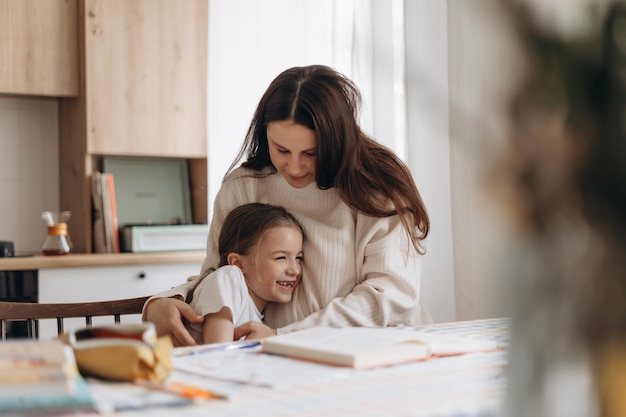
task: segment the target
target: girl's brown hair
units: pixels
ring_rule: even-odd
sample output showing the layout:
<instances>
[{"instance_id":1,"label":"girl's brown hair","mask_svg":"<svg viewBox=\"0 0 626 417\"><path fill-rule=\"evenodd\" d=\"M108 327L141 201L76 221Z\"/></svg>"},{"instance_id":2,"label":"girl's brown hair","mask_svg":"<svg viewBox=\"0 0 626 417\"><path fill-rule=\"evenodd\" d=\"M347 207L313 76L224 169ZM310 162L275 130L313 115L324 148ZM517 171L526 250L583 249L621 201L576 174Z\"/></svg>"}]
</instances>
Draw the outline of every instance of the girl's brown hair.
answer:
<instances>
[{"instance_id":1,"label":"girl's brown hair","mask_svg":"<svg viewBox=\"0 0 626 417\"><path fill-rule=\"evenodd\" d=\"M228 264L227 258L230 253L237 253L241 255L245 255L249 253L250 249L256 244L267 230L279 227L291 227L297 229L304 236L303 228L293 215L281 206L277 206L260 203L249 203L237 207L229 212L224 221L218 239L218 247L220 258L220 267Z\"/></svg>"}]
</instances>

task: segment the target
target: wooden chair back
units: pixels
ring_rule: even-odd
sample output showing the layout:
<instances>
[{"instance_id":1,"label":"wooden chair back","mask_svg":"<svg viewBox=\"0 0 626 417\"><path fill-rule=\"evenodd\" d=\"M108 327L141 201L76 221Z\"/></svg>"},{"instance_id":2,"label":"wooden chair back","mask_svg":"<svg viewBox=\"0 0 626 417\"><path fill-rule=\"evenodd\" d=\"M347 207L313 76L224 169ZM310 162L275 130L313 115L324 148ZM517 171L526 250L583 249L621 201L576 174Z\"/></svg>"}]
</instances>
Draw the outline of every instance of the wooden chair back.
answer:
<instances>
[{"instance_id":1,"label":"wooden chair back","mask_svg":"<svg viewBox=\"0 0 626 417\"><path fill-rule=\"evenodd\" d=\"M121 315L141 314L143 307L149 296L144 297L94 302L70 303L52 303L48 304L42 303L16 302L0 302L0 329L2 341L6 340L8 322L17 321L27 322L27 336L30 340L38 338L38 319L57 319L57 334L64 333L63 324L65 318L85 318L85 326L92 326L92 317L111 316L115 323L121 323Z\"/></svg>"}]
</instances>

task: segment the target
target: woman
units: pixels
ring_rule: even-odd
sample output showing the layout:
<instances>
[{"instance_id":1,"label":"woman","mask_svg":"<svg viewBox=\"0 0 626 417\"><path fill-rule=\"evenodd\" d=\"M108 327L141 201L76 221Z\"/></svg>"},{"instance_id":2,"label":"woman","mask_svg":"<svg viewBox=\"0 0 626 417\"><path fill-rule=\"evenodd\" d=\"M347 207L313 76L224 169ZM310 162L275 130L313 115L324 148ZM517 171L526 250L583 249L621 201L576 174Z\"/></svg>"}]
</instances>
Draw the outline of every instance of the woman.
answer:
<instances>
[{"instance_id":1,"label":"woman","mask_svg":"<svg viewBox=\"0 0 626 417\"><path fill-rule=\"evenodd\" d=\"M357 122L360 94L354 83L341 74L326 66L315 65L288 69L274 79L260 101L239 154L231 166L216 197L207 246L207 256L203 263L200 277L205 276L219 265L217 238L225 216L235 207L252 201L283 206L300 221L307 236L304 251L307 255L302 282L296 289L291 303L267 305L264 324L248 323L235 329L235 337L258 338L317 325L340 326L382 326L398 324L417 325L424 321L420 301L421 243L429 233L429 219L424 205L408 168L389 150L368 137L360 128ZM144 317L155 324L160 334L170 334L177 345L194 344L181 322L182 316L193 323L203 320L182 301L197 277L191 277L186 283L149 299L144 310ZM245 155L247 161L234 168Z\"/></svg>"}]
</instances>

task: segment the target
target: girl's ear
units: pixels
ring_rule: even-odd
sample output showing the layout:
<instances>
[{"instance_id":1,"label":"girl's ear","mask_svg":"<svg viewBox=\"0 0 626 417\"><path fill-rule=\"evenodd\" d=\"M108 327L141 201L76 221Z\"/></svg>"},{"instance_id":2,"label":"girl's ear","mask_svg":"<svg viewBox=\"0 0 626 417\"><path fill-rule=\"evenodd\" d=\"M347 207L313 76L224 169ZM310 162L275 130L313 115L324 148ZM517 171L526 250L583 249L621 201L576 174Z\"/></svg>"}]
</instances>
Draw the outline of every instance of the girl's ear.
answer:
<instances>
[{"instance_id":1,"label":"girl's ear","mask_svg":"<svg viewBox=\"0 0 626 417\"><path fill-rule=\"evenodd\" d=\"M233 265L239 267L244 273L242 258L240 254L234 252L230 252L227 257L227 261L229 265Z\"/></svg>"}]
</instances>

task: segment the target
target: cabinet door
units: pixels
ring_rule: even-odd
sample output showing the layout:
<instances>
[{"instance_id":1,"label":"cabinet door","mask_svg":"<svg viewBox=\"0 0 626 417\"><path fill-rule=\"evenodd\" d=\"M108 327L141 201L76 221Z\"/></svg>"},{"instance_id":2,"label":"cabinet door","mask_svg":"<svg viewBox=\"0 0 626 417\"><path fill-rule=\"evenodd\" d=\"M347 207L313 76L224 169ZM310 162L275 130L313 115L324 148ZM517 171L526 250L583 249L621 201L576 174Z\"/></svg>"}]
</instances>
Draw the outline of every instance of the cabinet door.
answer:
<instances>
[{"instance_id":1,"label":"cabinet door","mask_svg":"<svg viewBox=\"0 0 626 417\"><path fill-rule=\"evenodd\" d=\"M84 16L87 137L87 152L93 154L181 157L206 157L206 89L208 0L85 0Z\"/></svg>"},{"instance_id":2,"label":"cabinet door","mask_svg":"<svg viewBox=\"0 0 626 417\"><path fill-rule=\"evenodd\" d=\"M0 61L2 69L0 73L0 92L11 94L51 96L77 96L79 88L78 75L78 39L77 0L0 0Z\"/></svg>"},{"instance_id":3,"label":"cabinet door","mask_svg":"<svg viewBox=\"0 0 626 417\"><path fill-rule=\"evenodd\" d=\"M194 263L184 264L140 265L107 267L69 268L47 269L39 270L38 283L38 302L43 303L62 303L111 300L116 299L137 297L151 295L182 283L189 276L198 274L200 270L200 265ZM39 320L40 339L46 339L57 336L56 320ZM66 319L64 326L65 331L76 329L85 326L85 319ZM93 318L93 324L112 324L112 317ZM141 316L122 317L122 322L131 323L141 322Z\"/></svg>"}]
</instances>

